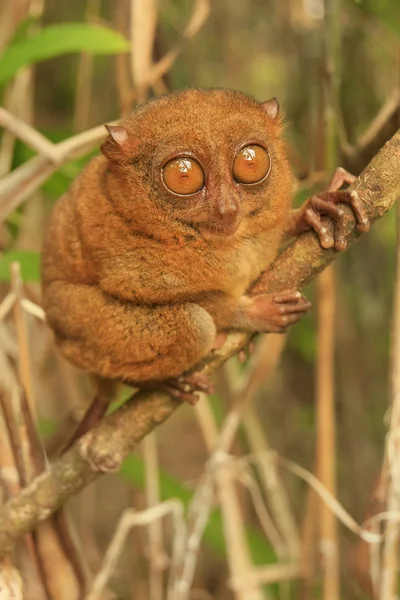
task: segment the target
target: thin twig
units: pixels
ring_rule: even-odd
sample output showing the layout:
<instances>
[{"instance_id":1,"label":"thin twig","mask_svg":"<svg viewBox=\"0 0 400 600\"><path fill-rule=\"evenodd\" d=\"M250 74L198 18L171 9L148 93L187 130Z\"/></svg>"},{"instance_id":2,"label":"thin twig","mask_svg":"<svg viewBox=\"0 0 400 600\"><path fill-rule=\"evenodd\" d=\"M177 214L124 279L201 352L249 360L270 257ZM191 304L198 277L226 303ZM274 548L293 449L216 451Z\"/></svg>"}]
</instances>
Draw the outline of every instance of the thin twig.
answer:
<instances>
[{"instance_id":1,"label":"thin twig","mask_svg":"<svg viewBox=\"0 0 400 600\"><path fill-rule=\"evenodd\" d=\"M348 144L342 144L342 149L346 156L351 158L358 155L371 145L390 120L394 117L400 106L400 89L396 87L389 96L367 128L357 139L354 145Z\"/></svg>"},{"instance_id":2,"label":"thin twig","mask_svg":"<svg viewBox=\"0 0 400 600\"><path fill-rule=\"evenodd\" d=\"M99 600L110 578L115 570L118 561L124 548L127 536L132 529L137 526L147 526L152 522L171 515L173 519L174 529L172 557L171 558L171 577L176 571L176 562L179 560L183 553L185 534L185 525L183 515L183 507L179 500L172 499L163 503L140 512L136 512L131 509L125 511L120 520L110 544L104 557L102 565L96 577L93 582L90 590L84 600ZM173 600L174 596L173 597L170 591L169 600ZM171 582L168 589L172 589Z\"/></svg>"},{"instance_id":3,"label":"thin twig","mask_svg":"<svg viewBox=\"0 0 400 600\"><path fill-rule=\"evenodd\" d=\"M367 523L360 525L354 519L344 508L337 499L320 481L318 478L305 468L290 460L284 458L272 451L270 459L275 461L281 467L286 469L307 483L318 495L331 511L349 530L365 541L371 544L377 544L381 542L382 536L372 532L366 528ZM256 456L248 456L236 460L245 463L251 462L254 463Z\"/></svg>"},{"instance_id":4,"label":"thin twig","mask_svg":"<svg viewBox=\"0 0 400 600\"><path fill-rule=\"evenodd\" d=\"M54 161L55 149L55 145L33 127L1 107L0 108L0 126L10 132L50 161Z\"/></svg>"},{"instance_id":5,"label":"thin twig","mask_svg":"<svg viewBox=\"0 0 400 600\"><path fill-rule=\"evenodd\" d=\"M187 42L195 36L205 23L210 12L211 4L211 0L195 0L194 7L190 18L180 40L172 50L171 50L163 57L147 72L146 76L141 82L142 88L145 89L151 87L166 74L172 67L175 62L182 52L185 47ZM136 89L134 94L135 100L137 94Z\"/></svg>"},{"instance_id":6,"label":"thin twig","mask_svg":"<svg viewBox=\"0 0 400 600\"><path fill-rule=\"evenodd\" d=\"M35 416L36 412L34 399L32 375L30 360L29 340L27 328L26 316L21 306L21 301L23 297L20 264L16 262L12 262L10 269L12 290L16 297L16 302L14 306L14 318L17 335L20 376L24 391L27 396L31 413Z\"/></svg>"},{"instance_id":7,"label":"thin twig","mask_svg":"<svg viewBox=\"0 0 400 600\"><path fill-rule=\"evenodd\" d=\"M43 156L36 156L11 172L0 181L0 222L7 218L10 213L14 210L43 184L62 164L85 155L96 146L106 136L105 126L101 125L72 137L59 143L54 145L54 149L51 160Z\"/></svg>"}]
</instances>

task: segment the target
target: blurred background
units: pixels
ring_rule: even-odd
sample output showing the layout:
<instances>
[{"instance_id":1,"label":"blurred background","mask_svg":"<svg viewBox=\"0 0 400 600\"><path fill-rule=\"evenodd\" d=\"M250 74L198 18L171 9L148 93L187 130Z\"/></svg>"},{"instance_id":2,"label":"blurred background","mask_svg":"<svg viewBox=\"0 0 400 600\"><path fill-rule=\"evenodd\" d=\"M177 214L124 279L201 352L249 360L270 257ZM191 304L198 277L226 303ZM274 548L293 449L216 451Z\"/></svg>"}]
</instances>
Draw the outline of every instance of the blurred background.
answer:
<instances>
[{"instance_id":1,"label":"blurred background","mask_svg":"<svg viewBox=\"0 0 400 600\"><path fill-rule=\"evenodd\" d=\"M56 143L116 119L153 95L189 87L223 87L243 90L261 101L277 95L285 116L287 141L294 175L294 205L298 205L315 192L323 189L339 164L357 175L398 128L400 91L400 3L396 0L303 0L230 2L226 0L161 0L157 3L122 0L1 0L0 11L0 94L2 107ZM244 367L235 359L217 376L217 391L204 410L182 406L156 433L150 444L128 459L121 472L94 483L69 504L90 570L96 573L124 508L142 510L150 503L176 496L188 508L204 475L217 430L245 394L251 405L249 416L241 421L230 451L238 457L270 447L319 476L358 523L368 515L383 461L387 413L391 396L389 361L396 250L396 213L394 209L336 263L323 283L310 285L305 291L315 307L309 316L291 330L286 338L275 336L257 340L258 352ZM318 499L306 482L288 470L264 466L285 488L286 525L279 522L263 472L252 468L247 474L258 492L249 493L250 486L234 484L248 563L274 567L278 561L303 566L268 579L285 583L251 585L245 592L230 589L228 582L239 559L230 555L229 520L216 482L212 508L197 557L191 597L199 599L286 598L360 599L373 597L367 552L356 535L332 519L324 538L318 516ZM0 272L2 297L18 289L18 274L10 275L11 262L20 262L24 297L40 307L39 258L43 229L52 206L99 147L103 134L98 132L85 144L62 156L59 168L42 169L36 179L20 169L37 154L2 117L0 139ZM9 391L21 380L36 405L39 428L51 454L58 442L53 436L63 421L80 419L92 393L86 378L64 362L55 352L51 335L30 306L21 318L15 309L0 321L1 364ZM167 573L172 526L165 526L163 542L150 542L145 529L135 529L107 586L114 597L159 600ZM326 570L326 537L337 549L338 565ZM325 310L334 339L325 341L316 316ZM147 472L160 487L151 501ZM38 586L33 589L27 577L26 597L39 598ZM326 364L322 355L326 343L334 353ZM149 572L161 585L157 592L149 581ZM274 524L269 534L265 511ZM101 34L88 30L101 25Z\"/></svg>"}]
</instances>

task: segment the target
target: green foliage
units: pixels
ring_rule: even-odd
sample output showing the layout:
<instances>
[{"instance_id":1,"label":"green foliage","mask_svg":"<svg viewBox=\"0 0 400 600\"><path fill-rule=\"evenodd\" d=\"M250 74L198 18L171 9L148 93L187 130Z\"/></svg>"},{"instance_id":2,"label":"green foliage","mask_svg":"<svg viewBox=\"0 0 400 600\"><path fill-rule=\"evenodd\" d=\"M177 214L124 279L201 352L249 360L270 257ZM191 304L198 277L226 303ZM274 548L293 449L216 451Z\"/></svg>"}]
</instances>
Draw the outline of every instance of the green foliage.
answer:
<instances>
[{"instance_id":1,"label":"green foliage","mask_svg":"<svg viewBox=\"0 0 400 600\"><path fill-rule=\"evenodd\" d=\"M48 59L70 53L83 52L95 54L113 54L126 52L129 48L128 41L121 35L115 31L104 27L78 23L67 23L48 26L24 39L20 39L8 46L0 58L0 84L3 84L12 78L18 71L22 67Z\"/></svg>"},{"instance_id":2,"label":"green foliage","mask_svg":"<svg viewBox=\"0 0 400 600\"><path fill-rule=\"evenodd\" d=\"M21 266L21 275L24 282L37 282L40 278L40 253L29 251L9 251L0 256L0 281L10 281L10 265L14 262L19 262Z\"/></svg>"},{"instance_id":3,"label":"green foliage","mask_svg":"<svg viewBox=\"0 0 400 600\"><path fill-rule=\"evenodd\" d=\"M397 0L379 0L379 2L375 0L353 0L353 2L368 12L373 14L399 35L400 35L400 2Z\"/></svg>"}]
</instances>

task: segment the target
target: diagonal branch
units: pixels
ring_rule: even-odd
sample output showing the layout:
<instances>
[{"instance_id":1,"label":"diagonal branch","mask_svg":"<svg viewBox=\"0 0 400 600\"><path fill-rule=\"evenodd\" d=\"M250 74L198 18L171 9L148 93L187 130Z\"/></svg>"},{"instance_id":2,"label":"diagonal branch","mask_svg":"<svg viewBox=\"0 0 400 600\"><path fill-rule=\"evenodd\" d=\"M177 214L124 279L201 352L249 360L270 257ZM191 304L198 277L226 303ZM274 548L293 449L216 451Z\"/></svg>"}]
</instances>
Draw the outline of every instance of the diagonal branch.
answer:
<instances>
[{"instance_id":1,"label":"diagonal branch","mask_svg":"<svg viewBox=\"0 0 400 600\"><path fill-rule=\"evenodd\" d=\"M124 459L145 436L170 416L180 404L160 392L141 391L135 395L122 407L104 419L91 431L82 438L61 458L52 464L46 472L36 478L18 495L9 500L0 513L0 554L10 551L15 540L22 534L34 528L40 521L44 520L61 507L68 498L74 495L98 477L103 472L117 470ZM278 292L290 288L300 288L314 278L330 263L340 255L334 250L322 250L314 233L309 232L302 235L275 260L268 272L262 275L252 289L252 293L264 291ZM363 201L371 222L377 220L391 208L400 192L400 130L384 146L349 189ZM248 335L236 333L229 335L223 347L209 357L203 367L205 372L211 372L233 355L248 341ZM354 230L354 221L348 208L344 207L348 215L346 235L349 247L361 235Z\"/></svg>"}]
</instances>

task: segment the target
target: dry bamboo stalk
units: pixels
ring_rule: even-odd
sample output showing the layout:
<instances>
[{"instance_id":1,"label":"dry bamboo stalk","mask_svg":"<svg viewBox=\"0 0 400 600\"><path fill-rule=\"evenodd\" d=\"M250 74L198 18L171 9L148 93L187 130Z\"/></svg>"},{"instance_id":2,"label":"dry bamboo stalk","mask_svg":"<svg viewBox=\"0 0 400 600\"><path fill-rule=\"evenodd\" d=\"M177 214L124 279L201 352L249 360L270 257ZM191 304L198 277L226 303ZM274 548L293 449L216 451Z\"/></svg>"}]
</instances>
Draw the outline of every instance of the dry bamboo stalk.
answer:
<instances>
[{"instance_id":1,"label":"dry bamboo stalk","mask_svg":"<svg viewBox=\"0 0 400 600\"><path fill-rule=\"evenodd\" d=\"M318 329L317 340L318 348L316 369L317 433L317 471L319 480L334 497L336 495L335 472L336 468L335 455L335 404L334 393L335 301L335 283L333 270L330 266L321 275L318 282ZM339 600L339 575L338 544L335 517L326 504L322 503L318 506L320 530L319 528L320 550L322 558L325 600Z\"/></svg>"},{"instance_id":2,"label":"dry bamboo stalk","mask_svg":"<svg viewBox=\"0 0 400 600\"><path fill-rule=\"evenodd\" d=\"M152 59L158 12L158 0L131 0L131 64L132 76L136 92L137 102L142 103L147 99L148 94L149 84L147 80L152 68L153 63Z\"/></svg>"},{"instance_id":3,"label":"dry bamboo stalk","mask_svg":"<svg viewBox=\"0 0 400 600\"><path fill-rule=\"evenodd\" d=\"M394 514L400 510L400 484L399 439L400 417L400 209L397 205L397 237L396 260L396 274L393 309L393 321L391 351L391 370L392 398L390 424L386 442L386 452L388 467L388 478L386 502L387 511ZM396 594L398 582L399 545L400 524L397 519L388 519L384 532L384 543L380 573L380 600L393 600Z\"/></svg>"},{"instance_id":4,"label":"dry bamboo stalk","mask_svg":"<svg viewBox=\"0 0 400 600\"><path fill-rule=\"evenodd\" d=\"M149 596L150 600L162 600L163 594L163 572L167 565L167 557L164 549L163 536L163 526L161 521L157 519L149 522L147 530L147 534L148 546L147 553L149 560ZM146 437L143 442L143 453L146 469L146 477L145 488L147 509L160 504L159 473L157 441L155 431Z\"/></svg>"},{"instance_id":5,"label":"dry bamboo stalk","mask_svg":"<svg viewBox=\"0 0 400 600\"><path fill-rule=\"evenodd\" d=\"M88 127L91 103L91 94L94 59L93 54L81 53L79 60L76 88L73 131L78 132L85 131ZM100 12L101 0L87 0L85 15L85 21L88 22L95 20L98 16Z\"/></svg>"}]
</instances>

